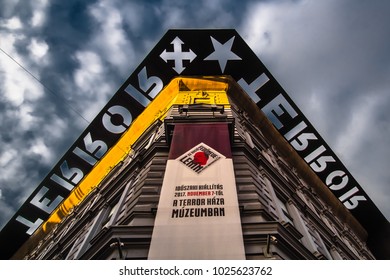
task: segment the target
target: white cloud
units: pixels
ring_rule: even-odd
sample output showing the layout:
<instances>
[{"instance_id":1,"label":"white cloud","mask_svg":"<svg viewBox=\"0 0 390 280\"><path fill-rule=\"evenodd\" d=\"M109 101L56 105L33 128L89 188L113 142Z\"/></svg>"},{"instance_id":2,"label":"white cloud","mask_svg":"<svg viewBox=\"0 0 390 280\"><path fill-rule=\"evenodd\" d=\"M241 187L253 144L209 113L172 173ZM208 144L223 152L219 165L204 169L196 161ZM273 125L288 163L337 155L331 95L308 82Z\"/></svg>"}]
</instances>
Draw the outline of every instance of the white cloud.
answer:
<instances>
[{"instance_id":1,"label":"white cloud","mask_svg":"<svg viewBox=\"0 0 390 280\"><path fill-rule=\"evenodd\" d=\"M17 106L21 105L24 101L24 95L22 90L21 89L21 82L20 80L13 77L6 76L5 81L4 83L3 81L4 88L6 88L4 95L9 102L15 106Z\"/></svg>"},{"instance_id":2,"label":"white cloud","mask_svg":"<svg viewBox=\"0 0 390 280\"><path fill-rule=\"evenodd\" d=\"M146 20L151 16L152 12L153 11L144 10L146 9L145 5L137 3L133 1L129 1L124 3L120 2L121 9L120 13L124 16L122 18L124 22L126 22L131 31L135 33L139 33L142 30L145 19Z\"/></svg>"},{"instance_id":3,"label":"white cloud","mask_svg":"<svg viewBox=\"0 0 390 280\"><path fill-rule=\"evenodd\" d=\"M22 163L22 155L14 148L8 146L10 145L7 145L5 151L0 156L0 164L2 168L2 172L0 174L0 181L12 181L18 176L18 172L23 164Z\"/></svg>"},{"instance_id":4,"label":"white cloud","mask_svg":"<svg viewBox=\"0 0 390 280\"><path fill-rule=\"evenodd\" d=\"M49 1L47 0L35 0L33 5L34 9L33 14L31 19L31 23L33 27L41 27L45 23L46 17L46 10L48 6Z\"/></svg>"},{"instance_id":5,"label":"white cloud","mask_svg":"<svg viewBox=\"0 0 390 280\"><path fill-rule=\"evenodd\" d=\"M99 24L98 29L90 43L89 48L98 49L104 57L104 59L116 67L124 71L128 69L128 65L126 65L125 61L131 61L133 56L131 42L126 39L126 35L123 29L123 19L120 11L109 1L105 0L101 0L90 8L90 12L97 22Z\"/></svg>"},{"instance_id":6,"label":"white cloud","mask_svg":"<svg viewBox=\"0 0 390 280\"><path fill-rule=\"evenodd\" d=\"M34 155L38 155L40 156L44 163L49 163L52 161L53 155L51 150L47 147L42 138L39 138L35 140L35 141L29 149L28 152L34 154Z\"/></svg>"},{"instance_id":7,"label":"white cloud","mask_svg":"<svg viewBox=\"0 0 390 280\"><path fill-rule=\"evenodd\" d=\"M77 106L83 110L82 114L87 120L91 121L97 114L105 104L107 100L107 96L112 93L112 88L110 82L107 78L102 60L98 54L89 50L76 52L75 56L80 65L80 66L74 73L74 80L78 88L79 104L89 104L85 106ZM92 98L94 102L90 102Z\"/></svg>"},{"instance_id":8,"label":"white cloud","mask_svg":"<svg viewBox=\"0 0 390 280\"><path fill-rule=\"evenodd\" d=\"M17 112L17 117L19 120L19 127L25 131L31 129L36 124L37 120L37 118L33 115L34 109L32 105L27 103L23 103L18 107Z\"/></svg>"},{"instance_id":9,"label":"white cloud","mask_svg":"<svg viewBox=\"0 0 390 280\"><path fill-rule=\"evenodd\" d=\"M27 74L22 70L11 66L11 67L2 68L7 72L3 80L4 95L11 104L15 106L19 106L26 100L36 100L40 98L43 94L43 90L41 86ZM1 63L0 61L0 70L2 67Z\"/></svg>"},{"instance_id":10,"label":"white cloud","mask_svg":"<svg viewBox=\"0 0 390 280\"><path fill-rule=\"evenodd\" d=\"M7 166L11 160L13 160L17 155L17 151L13 149L6 149L4 153L0 155L0 166L3 167Z\"/></svg>"},{"instance_id":11,"label":"white cloud","mask_svg":"<svg viewBox=\"0 0 390 280\"><path fill-rule=\"evenodd\" d=\"M24 27L21 21L21 19L15 16L11 18L6 20L1 20L0 22L0 26L1 26L8 29L13 30L18 30Z\"/></svg>"},{"instance_id":12,"label":"white cloud","mask_svg":"<svg viewBox=\"0 0 390 280\"><path fill-rule=\"evenodd\" d=\"M32 38L30 43L28 46L28 48L32 56L31 58L36 62L38 63L38 62L42 63L42 59L47 53L49 49L49 47L47 43L45 41L37 39L38 38Z\"/></svg>"},{"instance_id":13,"label":"white cloud","mask_svg":"<svg viewBox=\"0 0 390 280\"><path fill-rule=\"evenodd\" d=\"M49 47L47 43L44 40L36 38L31 38L30 43L27 47L30 53L29 57L28 57L31 63L30 69L27 69L30 71L41 69L46 66L49 65L50 60L49 51Z\"/></svg>"},{"instance_id":14,"label":"white cloud","mask_svg":"<svg viewBox=\"0 0 390 280\"><path fill-rule=\"evenodd\" d=\"M168 29L174 27L174 26L178 26L180 27L184 25L186 21L186 15L184 12L184 10L178 7L173 7L165 6L163 9L159 10L160 16L163 20L162 22L163 24L164 29Z\"/></svg>"},{"instance_id":15,"label":"white cloud","mask_svg":"<svg viewBox=\"0 0 390 280\"><path fill-rule=\"evenodd\" d=\"M49 2L48 0L35 0L33 4L32 16L30 20L31 25L27 27L41 28L45 22L46 18L46 10L48 6ZM12 16L7 19L0 20L0 26L1 26L10 30L20 30L25 27L22 22L20 18L16 16ZM17 14L17 8L16 6L18 1L8 1L13 3L7 3L6 5L2 5L2 9L8 10L3 14L5 14L4 18L6 18L8 14Z\"/></svg>"},{"instance_id":16,"label":"white cloud","mask_svg":"<svg viewBox=\"0 0 390 280\"><path fill-rule=\"evenodd\" d=\"M99 55L92 51L86 50L88 51L82 51L76 52L75 56L81 67L77 69L74 74L74 78L77 86L83 89L94 88L98 79L102 76L104 70L101 59L100 59Z\"/></svg>"},{"instance_id":17,"label":"white cloud","mask_svg":"<svg viewBox=\"0 0 390 280\"><path fill-rule=\"evenodd\" d=\"M88 10L93 19L96 21L94 30L91 35L90 40L85 44L83 49L77 51L74 56L79 66L74 72L73 77L77 88L78 108L81 108L83 117L90 121L96 116L119 85L113 85L112 77L118 74L125 76L129 74L128 70L134 60L135 55L132 44L127 38L124 28L124 20L123 11L116 8L116 2L101 0L89 7ZM128 12L133 3L128 3L124 7ZM132 15L137 11L132 11L132 14L126 14L126 18ZM127 19L127 22L133 22L133 20ZM112 68L116 72L112 74ZM134 4L138 8L140 7Z\"/></svg>"},{"instance_id":18,"label":"white cloud","mask_svg":"<svg viewBox=\"0 0 390 280\"><path fill-rule=\"evenodd\" d=\"M64 133L65 133L70 130L69 129L69 120L67 119L63 119L56 117L54 117L47 120L46 119L42 128L41 126L41 136L48 136L48 138L46 142L51 141L51 144L48 144L48 146L51 146L55 144L53 142L59 143L64 137ZM53 152L53 156L58 156L54 154ZM79 135L74 135L75 137Z\"/></svg>"},{"instance_id":19,"label":"white cloud","mask_svg":"<svg viewBox=\"0 0 390 280\"><path fill-rule=\"evenodd\" d=\"M0 71L3 73L0 77L2 80L2 87L4 96L12 105L17 106L21 105L26 100L36 100L43 95L43 90L41 85L16 63L9 57L2 53L0 53ZM14 47L18 41L24 39L24 36L7 33L0 33L2 47L5 52L15 60L20 63L29 61L28 59L20 55ZM28 68L28 64L23 66Z\"/></svg>"}]
</instances>

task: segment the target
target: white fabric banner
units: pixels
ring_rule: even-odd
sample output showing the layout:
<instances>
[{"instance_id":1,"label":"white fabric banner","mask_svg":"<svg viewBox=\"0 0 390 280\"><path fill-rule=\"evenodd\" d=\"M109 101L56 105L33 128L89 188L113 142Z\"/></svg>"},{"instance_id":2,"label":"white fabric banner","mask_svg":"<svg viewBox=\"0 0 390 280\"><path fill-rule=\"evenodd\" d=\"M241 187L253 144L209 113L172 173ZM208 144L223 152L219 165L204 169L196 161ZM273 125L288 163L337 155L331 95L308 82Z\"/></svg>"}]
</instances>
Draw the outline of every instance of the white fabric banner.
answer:
<instances>
[{"instance_id":1,"label":"white fabric banner","mask_svg":"<svg viewBox=\"0 0 390 280\"><path fill-rule=\"evenodd\" d=\"M245 259L245 255L235 180L232 160L219 153L204 143L200 143L182 155L174 159L168 160L159 202L148 259L154 259Z\"/></svg>"}]
</instances>

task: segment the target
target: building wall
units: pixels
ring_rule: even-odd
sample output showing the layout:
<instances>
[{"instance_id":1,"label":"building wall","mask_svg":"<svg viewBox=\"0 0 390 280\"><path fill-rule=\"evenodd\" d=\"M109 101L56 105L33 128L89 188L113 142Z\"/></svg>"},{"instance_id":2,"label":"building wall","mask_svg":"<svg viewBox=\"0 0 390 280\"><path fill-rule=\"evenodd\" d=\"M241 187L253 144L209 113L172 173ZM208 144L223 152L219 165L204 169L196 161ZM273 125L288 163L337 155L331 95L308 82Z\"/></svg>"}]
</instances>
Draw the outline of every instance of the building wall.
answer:
<instances>
[{"instance_id":1,"label":"building wall","mask_svg":"<svg viewBox=\"0 0 390 280\"><path fill-rule=\"evenodd\" d=\"M286 162L273 144L268 142L262 131L255 125L245 112L240 110L233 104L231 109L226 109L221 113L208 110L184 113L191 115L183 117L183 113L178 106L174 106L164 123L158 121L151 126L133 147L133 152L119 165L115 167L106 179L49 234L24 258L31 259L147 259L159 197L169 150L168 124L175 118L184 121L220 121L225 118L231 122L232 132L232 151L243 234L246 259L374 259L364 241L356 235L348 224L338 219L326 202L317 195L315 186L311 186L304 182L298 170Z\"/></svg>"}]
</instances>

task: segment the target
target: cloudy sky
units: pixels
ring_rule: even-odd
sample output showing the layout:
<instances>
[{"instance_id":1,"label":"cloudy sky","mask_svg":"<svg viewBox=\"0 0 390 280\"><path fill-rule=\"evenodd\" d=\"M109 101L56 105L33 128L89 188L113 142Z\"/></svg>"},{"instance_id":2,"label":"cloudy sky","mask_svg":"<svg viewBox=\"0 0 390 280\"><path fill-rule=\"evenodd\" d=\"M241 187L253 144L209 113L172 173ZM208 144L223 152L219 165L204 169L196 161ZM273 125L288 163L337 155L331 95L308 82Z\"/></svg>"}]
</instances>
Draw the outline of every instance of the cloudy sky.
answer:
<instances>
[{"instance_id":1,"label":"cloudy sky","mask_svg":"<svg viewBox=\"0 0 390 280\"><path fill-rule=\"evenodd\" d=\"M267 67L364 189L385 216L390 220L390 150L388 146L390 138L390 28L390 0L300 0L289 1L201 0L197 1L163 0L159 1L113 0L38 0L32 1L0 0L0 230L88 125L111 97L165 33L170 28L235 28Z\"/></svg>"}]
</instances>

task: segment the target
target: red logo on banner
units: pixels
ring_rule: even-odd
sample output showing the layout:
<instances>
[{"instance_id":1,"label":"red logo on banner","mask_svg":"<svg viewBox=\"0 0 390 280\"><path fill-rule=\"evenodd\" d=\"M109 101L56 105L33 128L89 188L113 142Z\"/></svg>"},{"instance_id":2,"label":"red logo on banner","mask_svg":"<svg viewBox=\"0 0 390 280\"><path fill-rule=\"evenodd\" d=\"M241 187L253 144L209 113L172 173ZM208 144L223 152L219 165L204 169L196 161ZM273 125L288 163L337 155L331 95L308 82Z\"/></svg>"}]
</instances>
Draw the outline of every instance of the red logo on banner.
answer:
<instances>
[{"instance_id":1,"label":"red logo on banner","mask_svg":"<svg viewBox=\"0 0 390 280\"><path fill-rule=\"evenodd\" d=\"M221 158L225 158L225 157L210 147L203 143L200 143L192 149L188 151L177 159L189 168L195 172L199 174L200 173L209 166Z\"/></svg>"},{"instance_id":2,"label":"red logo on banner","mask_svg":"<svg viewBox=\"0 0 390 280\"><path fill-rule=\"evenodd\" d=\"M198 164L202 166L207 164L207 163L209 156L206 152L200 151L196 153L195 152L193 162Z\"/></svg>"}]
</instances>

